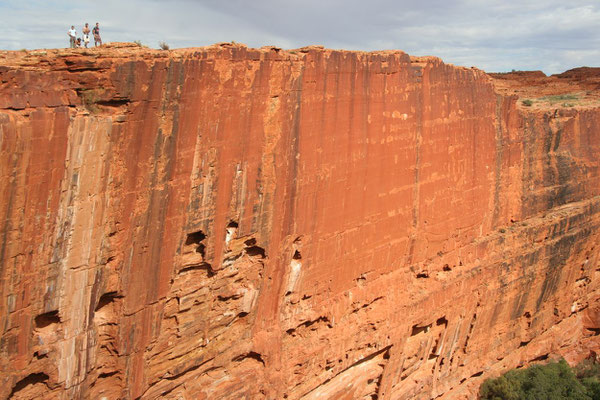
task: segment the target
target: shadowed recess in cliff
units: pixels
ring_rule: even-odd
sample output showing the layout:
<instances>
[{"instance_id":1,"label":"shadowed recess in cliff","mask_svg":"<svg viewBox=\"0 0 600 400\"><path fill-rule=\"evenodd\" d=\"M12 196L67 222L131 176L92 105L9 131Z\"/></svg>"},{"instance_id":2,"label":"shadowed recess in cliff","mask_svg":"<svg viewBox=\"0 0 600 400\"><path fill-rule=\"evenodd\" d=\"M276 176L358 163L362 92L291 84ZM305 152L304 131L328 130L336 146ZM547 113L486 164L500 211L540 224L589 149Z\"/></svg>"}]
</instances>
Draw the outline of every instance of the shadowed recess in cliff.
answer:
<instances>
[{"instance_id":1,"label":"shadowed recess in cliff","mask_svg":"<svg viewBox=\"0 0 600 400\"><path fill-rule=\"evenodd\" d=\"M244 244L246 246L245 250L248 255L252 257L258 256L258 257L262 258L266 258L266 253L265 249L261 247L256 245L256 239L252 238L245 241Z\"/></svg>"},{"instance_id":2,"label":"shadowed recess in cliff","mask_svg":"<svg viewBox=\"0 0 600 400\"><path fill-rule=\"evenodd\" d=\"M51 325L60 323L60 318L57 311L52 311L37 316L35 319L35 323L36 329L40 330L45 329Z\"/></svg>"},{"instance_id":3,"label":"shadowed recess in cliff","mask_svg":"<svg viewBox=\"0 0 600 400\"><path fill-rule=\"evenodd\" d=\"M40 398L47 395L49 391L48 382L50 377L46 374L41 372L39 373L34 373L27 376L16 383L8 397L8 399L27 399Z\"/></svg>"},{"instance_id":4,"label":"shadowed recess in cliff","mask_svg":"<svg viewBox=\"0 0 600 400\"><path fill-rule=\"evenodd\" d=\"M188 234L185 243L186 246L191 246L195 245L197 246L195 250L196 252L201 254L203 258L205 255L205 247L204 243L202 243L206 237L206 236L202 231L198 231Z\"/></svg>"}]
</instances>

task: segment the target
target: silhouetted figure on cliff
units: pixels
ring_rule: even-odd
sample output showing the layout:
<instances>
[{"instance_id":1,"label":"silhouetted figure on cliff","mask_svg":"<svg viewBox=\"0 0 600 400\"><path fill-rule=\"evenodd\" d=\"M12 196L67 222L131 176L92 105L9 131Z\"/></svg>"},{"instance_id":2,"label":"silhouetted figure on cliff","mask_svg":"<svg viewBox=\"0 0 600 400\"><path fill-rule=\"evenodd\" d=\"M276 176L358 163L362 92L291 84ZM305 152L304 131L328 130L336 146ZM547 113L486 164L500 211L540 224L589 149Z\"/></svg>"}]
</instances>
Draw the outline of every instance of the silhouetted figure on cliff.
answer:
<instances>
[{"instance_id":1,"label":"silhouetted figure on cliff","mask_svg":"<svg viewBox=\"0 0 600 400\"><path fill-rule=\"evenodd\" d=\"M96 24L92 31L94 37L95 45L95 46L102 45L102 41L100 36L100 32L99 23L96 23Z\"/></svg>"}]
</instances>

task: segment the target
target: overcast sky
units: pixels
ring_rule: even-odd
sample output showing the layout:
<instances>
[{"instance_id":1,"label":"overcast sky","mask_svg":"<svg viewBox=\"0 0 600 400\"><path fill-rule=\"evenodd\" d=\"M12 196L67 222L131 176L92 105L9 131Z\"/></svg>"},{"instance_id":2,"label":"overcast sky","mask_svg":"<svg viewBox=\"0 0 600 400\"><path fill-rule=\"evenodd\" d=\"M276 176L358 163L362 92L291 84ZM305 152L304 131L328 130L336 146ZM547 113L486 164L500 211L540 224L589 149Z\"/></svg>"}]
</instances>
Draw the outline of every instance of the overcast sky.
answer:
<instances>
[{"instance_id":1,"label":"overcast sky","mask_svg":"<svg viewBox=\"0 0 600 400\"><path fill-rule=\"evenodd\" d=\"M337 49L360 50L399 49L413 55L434 55L456 65L475 66L487 71L542 70L549 75L580 66L600 66L600 0L304 0L46 0L0 0L0 49L49 48L68 46L67 31L72 23L80 34L84 22L100 22L103 41L139 41L151 47L158 47L158 41L166 41L172 48L202 46L224 41L237 41L255 47L274 45L285 48L293 48L315 44Z\"/></svg>"}]
</instances>

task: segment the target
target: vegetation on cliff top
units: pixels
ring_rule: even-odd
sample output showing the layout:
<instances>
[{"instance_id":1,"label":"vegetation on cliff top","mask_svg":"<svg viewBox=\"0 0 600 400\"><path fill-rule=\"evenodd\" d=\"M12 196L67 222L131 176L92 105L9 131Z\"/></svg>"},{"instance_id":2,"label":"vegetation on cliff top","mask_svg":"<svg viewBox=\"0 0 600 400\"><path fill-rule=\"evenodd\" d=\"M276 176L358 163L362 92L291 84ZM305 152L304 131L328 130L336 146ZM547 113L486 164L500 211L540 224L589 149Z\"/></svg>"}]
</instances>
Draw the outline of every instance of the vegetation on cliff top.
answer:
<instances>
[{"instance_id":1,"label":"vegetation on cliff top","mask_svg":"<svg viewBox=\"0 0 600 400\"><path fill-rule=\"evenodd\" d=\"M530 107L535 104L548 105L554 107L558 105L566 108L573 107L576 105L581 104L583 95L582 93L568 93L570 94L550 95L536 98L532 99L524 99L520 102L523 106Z\"/></svg>"},{"instance_id":2,"label":"vegetation on cliff top","mask_svg":"<svg viewBox=\"0 0 600 400\"><path fill-rule=\"evenodd\" d=\"M495 379L487 379L480 388L480 398L484 400L530 400L544 399L553 400L563 399L584 400L600 400L600 364L586 360L573 369L563 360L543 365L535 365L528 368L512 370Z\"/></svg>"}]
</instances>

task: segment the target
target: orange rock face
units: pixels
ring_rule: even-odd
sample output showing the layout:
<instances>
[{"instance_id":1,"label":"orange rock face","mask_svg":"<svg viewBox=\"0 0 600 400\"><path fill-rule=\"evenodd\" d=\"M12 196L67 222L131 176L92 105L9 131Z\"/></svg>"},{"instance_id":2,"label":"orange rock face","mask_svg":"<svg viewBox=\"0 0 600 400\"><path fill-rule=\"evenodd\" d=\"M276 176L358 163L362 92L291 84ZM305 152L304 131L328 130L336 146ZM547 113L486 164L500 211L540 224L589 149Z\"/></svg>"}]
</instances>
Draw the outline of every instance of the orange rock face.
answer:
<instances>
[{"instance_id":1,"label":"orange rock face","mask_svg":"<svg viewBox=\"0 0 600 400\"><path fill-rule=\"evenodd\" d=\"M585 101L572 106L545 102L526 108L517 97L528 84L518 76L493 78L478 70L454 67L434 58L412 58L401 52L359 53L310 47L293 51L222 44L206 48L164 52L125 47L103 49L0 53L0 324L0 398L186 399L389 399L472 398L483 379L528 362L562 356L573 362L598 351L600 327L598 239L600 234L600 109L596 101L598 73L593 70L549 78L586 92Z\"/></svg>"}]
</instances>

